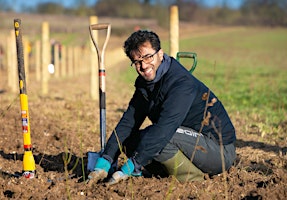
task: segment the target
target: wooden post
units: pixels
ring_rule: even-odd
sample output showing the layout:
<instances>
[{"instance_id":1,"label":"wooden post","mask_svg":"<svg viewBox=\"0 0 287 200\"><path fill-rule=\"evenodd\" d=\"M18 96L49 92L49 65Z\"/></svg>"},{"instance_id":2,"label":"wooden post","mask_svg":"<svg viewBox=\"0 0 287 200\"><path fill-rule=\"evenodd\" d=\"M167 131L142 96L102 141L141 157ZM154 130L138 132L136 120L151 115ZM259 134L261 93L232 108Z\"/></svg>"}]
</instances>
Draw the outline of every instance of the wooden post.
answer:
<instances>
[{"instance_id":1,"label":"wooden post","mask_svg":"<svg viewBox=\"0 0 287 200\"><path fill-rule=\"evenodd\" d=\"M78 57L79 57L78 50L77 46L74 46L73 49L73 59L74 63L73 61L74 65L74 74L75 76L79 76L79 72Z\"/></svg>"},{"instance_id":2,"label":"wooden post","mask_svg":"<svg viewBox=\"0 0 287 200\"><path fill-rule=\"evenodd\" d=\"M4 40L4 34L3 36L0 32L0 77L4 77L4 74L5 74L6 78L7 77L5 73L4 73L3 74L4 70L3 64L4 59L2 58L4 58L3 54L4 48L4 46L2 42L6 42L5 38ZM8 85L6 84L4 84L6 80L3 78L1 78L0 81L0 91L1 91L4 85Z\"/></svg>"},{"instance_id":3,"label":"wooden post","mask_svg":"<svg viewBox=\"0 0 287 200\"><path fill-rule=\"evenodd\" d=\"M65 78L66 76L66 72L67 68L66 63L67 56L66 51L66 46L62 45L61 48L61 57L60 61L61 71L60 75L61 73L61 77Z\"/></svg>"},{"instance_id":4,"label":"wooden post","mask_svg":"<svg viewBox=\"0 0 287 200\"><path fill-rule=\"evenodd\" d=\"M98 90L99 86L98 73L98 67L97 53L94 45L90 37L90 48L91 52L90 56L90 69L91 75L90 90L90 94L92 99L94 100L98 100L99 98L99 94ZM98 19L97 16L91 16L90 19L90 24L96 24L98 23ZM98 35L97 31L94 31L93 34L95 41L98 42Z\"/></svg>"},{"instance_id":5,"label":"wooden post","mask_svg":"<svg viewBox=\"0 0 287 200\"><path fill-rule=\"evenodd\" d=\"M178 11L178 7L176 5L172 5L170 8L170 56L176 58L176 55L179 50L179 22Z\"/></svg>"},{"instance_id":6,"label":"wooden post","mask_svg":"<svg viewBox=\"0 0 287 200\"><path fill-rule=\"evenodd\" d=\"M42 93L43 95L47 95L48 93L48 84L49 78L48 65L50 64L51 60L51 53L50 49L51 49L49 41L49 23L47 22L43 22L42 25Z\"/></svg>"},{"instance_id":7,"label":"wooden post","mask_svg":"<svg viewBox=\"0 0 287 200\"><path fill-rule=\"evenodd\" d=\"M6 42L7 44L6 43L7 49L6 48L7 69L7 74L8 78L7 83L8 81L8 87L12 89L11 86L12 88L12 78L13 80L12 73L12 57L11 59L12 53L12 45L10 44L11 38L12 40L11 35L8 35Z\"/></svg>"},{"instance_id":8,"label":"wooden post","mask_svg":"<svg viewBox=\"0 0 287 200\"><path fill-rule=\"evenodd\" d=\"M35 44L35 66L36 76L36 80L39 81L41 80L41 43L38 39Z\"/></svg>"},{"instance_id":9,"label":"wooden post","mask_svg":"<svg viewBox=\"0 0 287 200\"><path fill-rule=\"evenodd\" d=\"M83 53L85 57L84 63L85 69L84 74L85 72L85 74L90 72L90 59L91 55L89 54L91 54L89 46L87 49L86 45L83 51Z\"/></svg>"},{"instance_id":10,"label":"wooden post","mask_svg":"<svg viewBox=\"0 0 287 200\"><path fill-rule=\"evenodd\" d=\"M6 42L7 40L6 41L7 36L1 33L0 34L0 71L3 70L7 69L7 65L6 60L7 60L5 56L7 52L6 48L7 46ZM0 77L2 77L1 75Z\"/></svg>"},{"instance_id":11,"label":"wooden post","mask_svg":"<svg viewBox=\"0 0 287 200\"><path fill-rule=\"evenodd\" d=\"M55 76L57 78L59 78L60 74L60 70L59 57L59 47L60 47L58 43L54 44L54 60Z\"/></svg>"},{"instance_id":12,"label":"wooden post","mask_svg":"<svg viewBox=\"0 0 287 200\"><path fill-rule=\"evenodd\" d=\"M16 44L15 46L16 41L14 29L10 31L10 35L11 36L7 37L7 55L8 73L8 85L12 92L14 93L18 92L18 86L17 67L17 59Z\"/></svg>"},{"instance_id":13,"label":"wooden post","mask_svg":"<svg viewBox=\"0 0 287 200\"><path fill-rule=\"evenodd\" d=\"M67 58L68 62L68 75L69 77L73 77L74 70L73 69L73 47L69 46L68 49L68 60Z\"/></svg>"}]
</instances>

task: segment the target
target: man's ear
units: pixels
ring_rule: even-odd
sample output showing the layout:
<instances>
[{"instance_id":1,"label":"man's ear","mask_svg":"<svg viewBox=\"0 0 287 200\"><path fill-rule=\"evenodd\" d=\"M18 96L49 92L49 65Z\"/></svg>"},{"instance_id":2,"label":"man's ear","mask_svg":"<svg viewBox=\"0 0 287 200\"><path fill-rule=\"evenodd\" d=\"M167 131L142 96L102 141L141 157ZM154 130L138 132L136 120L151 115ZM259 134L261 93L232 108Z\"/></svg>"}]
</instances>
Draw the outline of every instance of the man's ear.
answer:
<instances>
[{"instance_id":1,"label":"man's ear","mask_svg":"<svg viewBox=\"0 0 287 200\"><path fill-rule=\"evenodd\" d=\"M162 49L160 49L158 53L159 56L161 61L163 60L163 57L164 53Z\"/></svg>"}]
</instances>

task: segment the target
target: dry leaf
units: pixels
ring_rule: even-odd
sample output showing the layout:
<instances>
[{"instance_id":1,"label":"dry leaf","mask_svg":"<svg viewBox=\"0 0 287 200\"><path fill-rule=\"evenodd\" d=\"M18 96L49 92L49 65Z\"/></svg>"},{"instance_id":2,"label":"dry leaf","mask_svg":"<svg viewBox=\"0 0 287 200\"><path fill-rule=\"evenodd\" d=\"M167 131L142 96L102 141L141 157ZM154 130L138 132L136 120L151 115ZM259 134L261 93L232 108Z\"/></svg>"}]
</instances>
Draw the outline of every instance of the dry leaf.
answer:
<instances>
[{"instance_id":1,"label":"dry leaf","mask_svg":"<svg viewBox=\"0 0 287 200\"><path fill-rule=\"evenodd\" d=\"M213 98L210 103L209 102L207 106L209 107L214 105L215 102L216 104L217 100L216 98Z\"/></svg>"},{"instance_id":2,"label":"dry leaf","mask_svg":"<svg viewBox=\"0 0 287 200\"><path fill-rule=\"evenodd\" d=\"M194 149L202 151L203 153L207 153L207 150L202 146L196 146L196 148Z\"/></svg>"},{"instance_id":3,"label":"dry leaf","mask_svg":"<svg viewBox=\"0 0 287 200\"><path fill-rule=\"evenodd\" d=\"M202 100L206 101L208 97L208 93L204 93L202 96Z\"/></svg>"},{"instance_id":4,"label":"dry leaf","mask_svg":"<svg viewBox=\"0 0 287 200\"><path fill-rule=\"evenodd\" d=\"M207 115L202 122L202 124L206 126L209 125L209 120L211 116L211 113L209 112L207 112Z\"/></svg>"}]
</instances>

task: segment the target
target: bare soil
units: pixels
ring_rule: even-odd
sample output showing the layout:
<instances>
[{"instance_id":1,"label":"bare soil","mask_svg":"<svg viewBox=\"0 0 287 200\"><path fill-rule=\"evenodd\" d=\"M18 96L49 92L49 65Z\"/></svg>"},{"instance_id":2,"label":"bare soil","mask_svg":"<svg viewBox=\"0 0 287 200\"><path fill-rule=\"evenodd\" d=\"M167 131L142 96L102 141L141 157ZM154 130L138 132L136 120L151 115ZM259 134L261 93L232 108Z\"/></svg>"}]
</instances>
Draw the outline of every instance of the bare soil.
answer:
<instances>
[{"instance_id":1,"label":"bare soil","mask_svg":"<svg viewBox=\"0 0 287 200\"><path fill-rule=\"evenodd\" d=\"M237 130L237 159L232 168L224 174L210 177L206 176L203 182L186 183L182 184L177 182L173 177L162 177L156 173L151 176L134 177L112 186L106 186L103 182L93 187L86 184L87 173L86 168L88 151L96 151L100 150L99 133L99 110L98 101L89 99L90 75L86 74L71 78L59 79L52 77L49 82L49 95L45 96L41 95L41 84L35 80L35 75L32 71L27 85L30 117L31 135L33 150L33 154L36 164L36 177L32 179L27 179L21 176L23 168L23 140L22 133L19 94L11 93L8 88L6 71L2 69L0 83L0 195L0 199L113 199L229 199L287 199L287 149L285 135L279 136L266 135L262 137L257 127L248 127L244 117L244 113L233 113L231 117ZM107 60L107 72L107 134L111 133L126 107L133 91L133 86L122 82L119 76L121 71L126 70L128 64L126 59L114 60L121 47L120 43L110 45L119 46L118 50L108 50L111 58ZM281 124L282 133L287 132L287 121Z\"/></svg>"}]
</instances>

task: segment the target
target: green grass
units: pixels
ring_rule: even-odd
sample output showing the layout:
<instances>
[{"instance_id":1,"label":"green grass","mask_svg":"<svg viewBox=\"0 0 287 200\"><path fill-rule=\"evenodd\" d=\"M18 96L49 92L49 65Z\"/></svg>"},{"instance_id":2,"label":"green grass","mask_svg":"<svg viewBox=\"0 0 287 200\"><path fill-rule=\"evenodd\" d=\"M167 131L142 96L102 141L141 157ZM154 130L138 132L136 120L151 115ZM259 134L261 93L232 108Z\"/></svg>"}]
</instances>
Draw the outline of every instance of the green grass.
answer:
<instances>
[{"instance_id":1,"label":"green grass","mask_svg":"<svg viewBox=\"0 0 287 200\"><path fill-rule=\"evenodd\" d=\"M283 29L277 28L273 29L253 28L235 28L233 31L217 33L203 36L192 37L180 41L180 51L185 51L196 52L198 56L198 62L197 67L193 74L212 89L223 103L231 116L240 113L240 117L246 120L251 125L263 126L261 131L269 133L279 132L277 129L281 122L286 121L287 115L287 29ZM191 67L191 60L185 59L181 59L182 64L187 67ZM127 81L132 81L135 76L132 71L125 76ZM163 41L163 50L168 49L168 41Z\"/></svg>"}]
</instances>

